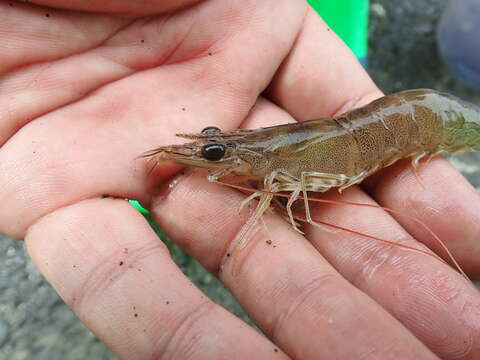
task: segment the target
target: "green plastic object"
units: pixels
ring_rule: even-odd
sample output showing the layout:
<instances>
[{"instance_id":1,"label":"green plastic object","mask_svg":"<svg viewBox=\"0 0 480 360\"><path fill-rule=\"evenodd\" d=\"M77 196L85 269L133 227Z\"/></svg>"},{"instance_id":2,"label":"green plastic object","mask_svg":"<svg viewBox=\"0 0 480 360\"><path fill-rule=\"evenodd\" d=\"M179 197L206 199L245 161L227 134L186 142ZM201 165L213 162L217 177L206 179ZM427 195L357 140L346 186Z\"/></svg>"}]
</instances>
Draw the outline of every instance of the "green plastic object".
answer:
<instances>
[{"instance_id":1,"label":"green plastic object","mask_svg":"<svg viewBox=\"0 0 480 360\"><path fill-rule=\"evenodd\" d=\"M141 206L139 202L136 200L128 200L137 210L143 214L149 214L149 211Z\"/></svg>"},{"instance_id":2,"label":"green plastic object","mask_svg":"<svg viewBox=\"0 0 480 360\"><path fill-rule=\"evenodd\" d=\"M361 62L365 65L367 57L368 25L369 0L308 0L309 4L314 8L337 35L339 35Z\"/></svg>"}]
</instances>

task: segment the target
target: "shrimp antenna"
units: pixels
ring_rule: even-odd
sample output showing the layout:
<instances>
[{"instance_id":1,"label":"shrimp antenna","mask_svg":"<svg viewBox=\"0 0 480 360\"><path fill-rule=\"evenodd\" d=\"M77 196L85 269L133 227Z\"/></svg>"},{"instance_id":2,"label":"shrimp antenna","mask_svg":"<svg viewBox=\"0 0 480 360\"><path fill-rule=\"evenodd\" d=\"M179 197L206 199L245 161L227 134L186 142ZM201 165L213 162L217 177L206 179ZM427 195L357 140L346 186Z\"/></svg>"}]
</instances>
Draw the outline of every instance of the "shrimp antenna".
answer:
<instances>
[{"instance_id":1,"label":"shrimp antenna","mask_svg":"<svg viewBox=\"0 0 480 360\"><path fill-rule=\"evenodd\" d=\"M445 252L447 256L452 262L454 266L465 279L470 280L443 241L423 222L414 216L386 207L378 205L337 200L331 200L316 198L310 198L307 200L311 201L339 205L356 206L380 209L396 215L402 216L413 221L426 230L441 247ZM339 230L361 236L365 238L376 240L385 243L409 250L421 253L429 256L448 265L448 263L437 254L420 249L407 245L398 243L360 232L334 224L324 222L314 218L314 221L322 225ZM254 191L253 189L239 185L216 181L222 184L238 190L250 192ZM290 198L289 194L278 193L261 190L254 190L280 197ZM297 218L302 221L307 221L302 217ZM303 199L303 197L299 195L298 199Z\"/></svg>"}]
</instances>

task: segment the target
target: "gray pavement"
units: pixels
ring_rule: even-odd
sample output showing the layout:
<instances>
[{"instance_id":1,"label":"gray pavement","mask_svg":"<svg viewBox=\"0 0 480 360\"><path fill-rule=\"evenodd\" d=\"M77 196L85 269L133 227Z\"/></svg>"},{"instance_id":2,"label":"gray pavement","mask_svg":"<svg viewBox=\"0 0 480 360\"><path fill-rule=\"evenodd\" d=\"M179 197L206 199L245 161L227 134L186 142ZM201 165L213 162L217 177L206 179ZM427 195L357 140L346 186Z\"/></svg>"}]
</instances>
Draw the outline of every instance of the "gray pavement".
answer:
<instances>
[{"instance_id":1,"label":"gray pavement","mask_svg":"<svg viewBox=\"0 0 480 360\"><path fill-rule=\"evenodd\" d=\"M77 319L33 266L24 250L22 242L0 236L0 360L47 359L111 359L115 358ZM378 0L372 2L373 11L371 15L369 72L383 90L388 93L402 89L424 87L448 91L466 99L480 103L480 94L473 91L451 77L446 67L438 57L435 44L435 28L442 10L446 4L446 0L406 0L402 1ZM247 318L233 298L214 277L204 271L201 266L170 243L170 249L176 261L182 268L206 294L238 315ZM480 188L480 154L467 154L455 158L454 163L476 187Z\"/></svg>"}]
</instances>

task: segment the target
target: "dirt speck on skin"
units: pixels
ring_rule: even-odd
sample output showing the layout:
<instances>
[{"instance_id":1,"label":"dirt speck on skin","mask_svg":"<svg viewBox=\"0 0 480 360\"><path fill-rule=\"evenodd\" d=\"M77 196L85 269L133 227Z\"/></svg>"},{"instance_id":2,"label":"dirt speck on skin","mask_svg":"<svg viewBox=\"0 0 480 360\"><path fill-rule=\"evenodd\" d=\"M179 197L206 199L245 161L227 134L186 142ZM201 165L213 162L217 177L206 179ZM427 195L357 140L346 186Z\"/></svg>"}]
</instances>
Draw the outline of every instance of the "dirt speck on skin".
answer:
<instances>
[{"instance_id":1,"label":"dirt speck on skin","mask_svg":"<svg viewBox=\"0 0 480 360\"><path fill-rule=\"evenodd\" d=\"M122 261L121 261L119 262L119 266L121 266L125 263Z\"/></svg>"}]
</instances>

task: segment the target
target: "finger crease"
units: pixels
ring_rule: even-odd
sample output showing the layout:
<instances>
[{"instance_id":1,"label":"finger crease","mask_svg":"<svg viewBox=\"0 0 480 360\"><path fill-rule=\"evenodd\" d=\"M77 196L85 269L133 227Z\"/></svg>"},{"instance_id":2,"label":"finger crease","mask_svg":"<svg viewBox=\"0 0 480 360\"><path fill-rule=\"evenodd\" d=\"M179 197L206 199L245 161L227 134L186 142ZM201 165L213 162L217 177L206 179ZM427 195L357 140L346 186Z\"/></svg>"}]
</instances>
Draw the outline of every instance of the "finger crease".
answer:
<instances>
[{"instance_id":1,"label":"finger crease","mask_svg":"<svg viewBox=\"0 0 480 360\"><path fill-rule=\"evenodd\" d=\"M188 354L195 358L195 345L203 338L194 330L196 324L202 322L208 325L208 314L212 312L218 305L217 305L209 300L200 303L182 316L178 318L177 324L170 329L170 335L166 340L162 337L162 341L156 344L157 349L153 351L152 359L184 359L189 358ZM205 328L203 324L200 328Z\"/></svg>"},{"instance_id":2,"label":"finger crease","mask_svg":"<svg viewBox=\"0 0 480 360\"><path fill-rule=\"evenodd\" d=\"M94 302L105 293L113 286L121 280L130 270L135 269L145 259L149 256L168 253L165 244L159 240L158 242L148 243L148 245L134 249L130 249L128 255L126 253L124 258L112 260L112 255L110 254L103 259L103 261L99 261L97 266L90 270L83 283L77 290L73 292L69 305L76 310L80 311L86 301L88 304L90 301Z\"/></svg>"},{"instance_id":3,"label":"finger crease","mask_svg":"<svg viewBox=\"0 0 480 360\"><path fill-rule=\"evenodd\" d=\"M322 294L321 290L331 286L331 282L335 284L340 280L338 276L332 273L325 273L314 278L308 283L300 289L296 297L292 299L288 299L289 304L286 311L282 311L274 321L272 325L271 335L273 340L277 339L277 335L283 332L284 327L288 327L296 313L304 311L303 305L305 304L314 296L319 292Z\"/></svg>"}]
</instances>

